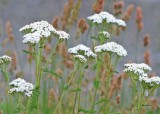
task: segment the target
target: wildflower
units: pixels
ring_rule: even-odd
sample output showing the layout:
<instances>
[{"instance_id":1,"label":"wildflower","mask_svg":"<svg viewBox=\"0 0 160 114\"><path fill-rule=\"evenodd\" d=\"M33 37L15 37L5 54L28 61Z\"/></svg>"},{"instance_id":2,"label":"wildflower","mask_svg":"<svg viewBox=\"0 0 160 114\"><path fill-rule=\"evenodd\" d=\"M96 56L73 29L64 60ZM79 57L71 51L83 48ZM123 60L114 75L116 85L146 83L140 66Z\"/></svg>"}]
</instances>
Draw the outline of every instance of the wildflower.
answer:
<instances>
[{"instance_id":1,"label":"wildflower","mask_svg":"<svg viewBox=\"0 0 160 114\"><path fill-rule=\"evenodd\" d=\"M100 14L95 14L86 18L94 24L101 24L103 20L99 15Z\"/></svg>"},{"instance_id":2,"label":"wildflower","mask_svg":"<svg viewBox=\"0 0 160 114\"><path fill-rule=\"evenodd\" d=\"M106 31L102 31L98 33L98 34L103 36L107 38L110 38L110 34Z\"/></svg>"},{"instance_id":3,"label":"wildflower","mask_svg":"<svg viewBox=\"0 0 160 114\"><path fill-rule=\"evenodd\" d=\"M33 33L29 33L23 36L24 40L23 38L23 43L25 44L30 43L31 44L35 44L39 43L40 39L42 36L39 32L35 32Z\"/></svg>"},{"instance_id":4,"label":"wildflower","mask_svg":"<svg viewBox=\"0 0 160 114\"><path fill-rule=\"evenodd\" d=\"M25 95L28 97L30 97L32 94L33 88L34 90L34 85L25 81L24 79L19 78L17 79L16 79L9 83L9 84L11 87L12 88L8 91L11 93L15 92L24 94Z\"/></svg>"},{"instance_id":5,"label":"wildflower","mask_svg":"<svg viewBox=\"0 0 160 114\"><path fill-rule=\"evenodd\" d=\"M127 51L120 45L114 42L108 42L108 43L101 45L95 47L94 49L96 53L106 52L107 51L108 52L115 53L119 56L126 56L127 55Z\"/></svg>"},{"instance_id":6,"label":"wildflower","mask_svg":"<svg viewBox=\"0 0 160 114\"><path fill-rule=\"evenodd\" d=\"M54 35L58 36L58 37L60 40L69 39L69 34L65 33L67 32L62 31L58 31L50 24L46 21L39 21L41 22L37 21L39 22L35 22L25 26L20 29L21 32L25 34L23 37L24 38L23 43L27 44L28 43L32 44L36 44L40 42L42 38L44 40L52 35Z\"/></svg>"},{"instance_id":7,"label":"wildflower","mask_svg":"<svg viewBox=\"0 0 160 114\"><path fill-rule=\"evenodd\" d=\"M117 24L119 26L126 26L126 24L123 20L119 19L117 19L111 14L107 12L100 12L102 13L92 15L92 16L87 17L87 18L91 24L92 26L92 22L94 24L102 24L104 22L113 24Z\"/></svg>"},{"instance_id":8,"label":"wildflower","mask_svg":"<svg viewBox=\"0 0 160 114\"><path fill-rule=\"evenodd\" d=\"M0 57L0 67L4 65L7 65L11 62L12 58L6 55L4 55Z\"/></svg>"},{"instance_id":9,"label":"wildflower","mask_svg":"<svg viewBox=\"0 0 160 114\"><path fill-rule=\"evenodd\" d=\"M118 25L119 26L125 27L126 25L126 24L123 20L119 19L116 19L116 22Z\"/></svg>"},{"instance_id":10,"label":"wildflower","mask_svg":"<svg viewBox=\"0 0 160 114\"><path fill-rule=\"evenodd\" d=\"M40 35L44 35L46 36L44 37L48 37L52 34L50 33L54 33L56 31L51 24L50 24L46 21L37 21L39 22L35 22L25 26L21 28L20 27L20 32L23 32L24 34L28 33L32 33L38 31L42 34ZM46 33L48 35L45 35Z\"/></svg>"},{"instance_id":11,"label":"wildflower","mask_svg":"<svg viewBox=\"0 0 160 114\"><path fill-rule=\"evenodd\" d=\"M148 89L152 87L156 87L160 86L160 80L159 76L155 76L150 78L149 77L145 77L141 76L143 77L139 77L139 81L143 84L145 88L149 88Z\"/></svg>"},{"instance_id":12,"label":"wildflower","mask_svg":"<svg viewBox=\"0 0 160 114\"><path fill-rule=\"evenodd\" d=\"M60 30L61 31L56 31L55 33L59 38L61 40L69 39L70 35L64 31Z\"/></svg>"},{"instance_id":13,"label":"wildflower","mask_svg":"<svg viewBox=\"0 0 160 114\"><path fill-rule=\"evenodd\" d=\"M150 68L147 64L143 63L128 63L124 65L126 69L140 69L146 71L151 71L152 70L151 67Z\"/></svg>"},{"instance_id":14,"label":"wildflower","mask_svg":"<svg viewBox=\"0 0 160 114\"><path fill-rule=\"evenodd\" d=\"M87 62L87 60L84 56L80 55L73 55L74 59L79 61L83 63Z\"/></svg>"},{"instance_id":15,"label":"wildflower","mask_svg":"<svg viewBox=\"0 0 160 114\"><path fill-rule=\"evenodd\" d=\"M92 52L92 50L91 49L87 47L82 44L80 44L72 48L69 48L68 51L70 54L77 55L82 55L89 58L89 57L94 58L96 58L96 54Z\"/></svg>"}]
</instances>

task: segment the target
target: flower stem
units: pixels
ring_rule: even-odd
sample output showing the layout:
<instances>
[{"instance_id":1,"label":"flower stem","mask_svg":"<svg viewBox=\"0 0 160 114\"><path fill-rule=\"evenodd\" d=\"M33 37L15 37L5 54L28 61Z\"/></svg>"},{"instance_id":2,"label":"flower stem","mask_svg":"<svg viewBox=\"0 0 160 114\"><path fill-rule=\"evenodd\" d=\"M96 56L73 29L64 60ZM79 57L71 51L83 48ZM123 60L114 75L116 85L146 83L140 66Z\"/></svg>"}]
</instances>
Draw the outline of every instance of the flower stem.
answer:
<instances>
[{"instance_id":1,"label":"flower stem","mask_svg":"<svg viewBox=\"0 0 160 114\"><path fill-rule=\"evenodd\" d=\"M77 71L79 67L79 66L70 74L70 78L67 84L67 87L64 88L62 94L60 98L53 111L53 114L55 114L56 110L58 106L61 102L64 96L64 95L70 84Z\"/></svg>"}]
</instances>

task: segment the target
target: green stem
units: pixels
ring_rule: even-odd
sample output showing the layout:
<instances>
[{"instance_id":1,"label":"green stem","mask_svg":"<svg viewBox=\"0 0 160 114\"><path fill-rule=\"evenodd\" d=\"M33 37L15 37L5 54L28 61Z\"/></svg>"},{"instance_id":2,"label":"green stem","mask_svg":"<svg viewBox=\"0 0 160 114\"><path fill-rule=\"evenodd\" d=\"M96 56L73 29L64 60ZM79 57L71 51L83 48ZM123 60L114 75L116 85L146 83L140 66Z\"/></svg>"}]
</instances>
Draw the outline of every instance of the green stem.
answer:
<instances>
[{"instance_id":1,"label":"green stem","mask_svg":"<svg viewBox=\"0 0 160 114\"><path fill-rule=\"evenodd\" d=\"M96 65L97 63L97 67L96 70L97 70L96 74L96 78L95 83L97 83L96 86L100 86L99 85L99 78L100 68L101 63L100 65L100 61L97 60ZM92 103L91 107L92 105L91 110L95 110L94 109L95 103L98 89L100 87L95 87L95 90ZM102 59L102 56L101 57ZM93 111L93 112L94 112L95 111ZM97 84L98 84L98 85L97 85Z\"/></svg>"},{"instance_id":2,"label":"green stem","mask_svg":"<svg viewBox=\"0 0 160 114\"><path fill-rule=\"evenodd\" d=\"M78 114L79 114L80 104L80 100L81 90L80 88L81 88L81 86L83 74L83 73L81 69L83 68L80 68L80 77L78 87L78 89L80 89L80 92L79 90L78 92Z\"/></svg>"},{"instance_id":3,"label":"green stem","mask_svg":"<svg viewBox=\"0 0 160 114\"><path fill-rule=\"evenodd\" d=\"M86 41L85 40L85 45L87 45L87 43L89 35L91 28L90 26L89 29L87 32Z\"/></svg>"},{"instance_id":4,"label":"green stem","mask_svg":"<svg viewBox=\"0 0 160 114\"><path fill-rule=\"evenodd\" d=\"M78 70L79 66L70 74L70 78L67 84L67 87L64 88L62 94L60 98L53 111L53 114L55 114L57 108L61 102L63 98L65 93L66 93L66 91L68 88L72 80L75 75L77 70Z\"/></svg>"},{"instance_id":5,"label":"green stem","mask_svg":"<svg viewBox=\"0 0 160 114\"><path fill-rule=\"evenodd\" d=\"M9 112L9 107L7 106L9 106L8 102L9 104L8 93L9 89L10 91L9 82L9 76L7 71L7 67L5 66L3 67L2 67L1 71L4 76L5 80L5 91L6 97L5 95L6 100L7 114L9 114L10 110ZM13 101L12 102L12 97L9 93L9 97L11 101L10 100L11 104L11 108L12 107Z\"/></svg>"}]
</instances>

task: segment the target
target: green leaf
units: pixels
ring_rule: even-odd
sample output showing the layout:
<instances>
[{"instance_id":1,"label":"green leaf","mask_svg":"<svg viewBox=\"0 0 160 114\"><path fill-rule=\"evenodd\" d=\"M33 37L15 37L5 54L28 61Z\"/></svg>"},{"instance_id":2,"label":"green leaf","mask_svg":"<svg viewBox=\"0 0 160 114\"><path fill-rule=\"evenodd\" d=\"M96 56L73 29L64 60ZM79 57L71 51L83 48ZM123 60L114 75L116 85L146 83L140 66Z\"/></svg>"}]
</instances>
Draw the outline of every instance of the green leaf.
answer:
<instances>
[{"instance_id":1,"label":"green leaf","mask_svg":"<svg viewBox=\"0 0 160 114\"><path fill-rule=\"evenodd\" d=\"M81 88L76 88L78 89L71 90L71 92L76 92L81 91Z\"/></svg>"},{"instance_id":2,"label":"green leaf","mask_svg":"<svg viewBox=\"0 0 160 114\"><path fill-rule=\"evenodd\" d=\"M91 110L81 109L77 110L80 112L87 113L92 113L92 114L97 112L95 110Z\"/></svg>"},{"instance_id":3,"label":"green leaf","mask_svg":"<svg viewBox=\"0 0 160 114\"><path fill-rule=\"evenodd\" d=\"M95 36L91 36L91 40L92 39L98 40Z\"/></svg>"},{"instance_id":4,"label":"green leaf","mask_svg":"<svg viewBox=\"0 0 160 114\"><path fill-rule=\"evenodd\" d=\"M120 72L116 71L112 71L113 73L118 74Z\"/></svg>"},{"instance_id":5,"label":"green leaf","mask_svg":"<svg viewBox=\"0 0 160 114\"><path fill-rule=\"evenodd\" d=\"M39 87L35 87L32 94L28 108L29 113L31 113L36 109L37 109L38 104L38 100L40 93Z\"/></svg>"},{"instance_id":6,"label":"green leaf","mask_svg":"<svg viewBox=\"0 0 160 114\"><path fill-rule=\"evenodd\" d=\"M31 54L32 56L33 53L27 50L22 50L23 52L27 54Z\"/></svg>"},{"instance_id":7,"label":"green leaf","mask_svg":"<svg viewBox=\"0 0 160 114\"><path fill-rule=\"evenodd\" d=\"M94 87L97 89L99 89L100 85L100 81L99 80L95 80L94 83Z\"/></svg>"},{"instance_id":8,"label":"green leaf","mask_svg":"<svg viewBox=\"0 0 160 114\"><path fill-rule=\"evenodd\" d=\"M54 72L54 71L46 69L44 69L43 72L51 74L57 78L61 78L61 76Z\"/></svg>"},{"instance_id":9,"label":"green leaf","mask_svg":"<svg viewBox=\"0 0 160 114\"><path fill-rule=\"evenodd\" d=\"M107 101L105 99L101 99L94 104L95 105L102 103Z\"/></svg>"}]
</instances>

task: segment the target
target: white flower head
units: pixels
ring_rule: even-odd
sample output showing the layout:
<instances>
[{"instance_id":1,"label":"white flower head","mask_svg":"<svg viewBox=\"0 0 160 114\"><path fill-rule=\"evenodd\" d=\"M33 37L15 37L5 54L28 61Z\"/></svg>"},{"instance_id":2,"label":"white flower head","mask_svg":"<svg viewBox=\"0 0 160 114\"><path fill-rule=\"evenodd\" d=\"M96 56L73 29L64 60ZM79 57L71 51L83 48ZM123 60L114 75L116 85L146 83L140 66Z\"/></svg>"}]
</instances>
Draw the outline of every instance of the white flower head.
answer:
<instances>
[{"instance_id":1,"label":"white flower head","mask_svg":"<svg viewBox=\"0 0 160 114\"><path fill-rule=\"evenodd\" d=\"M59 39L63 40L71 38L70 37L70 35L64 31L56 31L55 34L58 35Z\"/></svg>"},{"instance_id":2,"label":"white flower head","mask_svg":"<svg viewBox=\"0 0 160 114\"><path fill-rule=\"evenodd\" d=\"M150 71L153 69L146 64L144 63L128 63L124 65L126 69L127 68L131 68L144 70L145 72Z\"/></svg>"},{"instance_id":3,"label":"white flower head","mask_svg":"<svg viewBox=\"0 0 160 114\"><path fill-rule=\"evenodd\" d=\"M16 92L17 93L21 93L27 96L28 97L30 97L32 94L32 92L35 87L34 85L30 83L25 81L24 79L19 78L17 79L16 79L9 83L9 84L11 87L9 91L11 93Z\"/></svg>"},{"instance_id":4,"label":"white flower head","mask_svg":"<svg viewBox=\"0 0 160 114\"><path fill-rule=\"evenodd\" d=\"M95 24L96 23L97 24L101 24L103 20L100 16L99 14L95 14L86 18L88 19L88 20Z\"/></svg>"},{"instance_id":5,"label":"white flower head","mask_svg":"<svg viewBox=\"0 0 160 114\"><path fill-rule=\"evenodd\" d=\"M35 44L39 43L40 39L42 39L50 37L51 35L55 35L58 36L58 37L60 40L65 39L69 39L70 35L63 31L58 31L50 24L46 21L37 21L39 22L35 22L25 26L20 29L20 31L24 33L25 35L22 37L24 38L23 43L28 44L26 43Z\"/></svg>"},{"instance_id":6,"label":"white flower head","mask_svg":"<svg viewBox=\"0 0 160 114\"><path fill-rule=\"evenodd\" d=\"M115 53L119 56L126 56L127 55L127 51L120 45L114 42L108 42L108 43L101 45L95 47L94 49L96 53L107 52L105 51Z\"/></svg>"},{"instance_id":7,"label":"white flower head","mask_svg":"<svg viewBox=\"0 0 160 114\"><path fill-rule=\"evenodd\" d=\"M4 55L0 57L0 66L5 65L7 65L11 62L12 58L6 55Z\"/></svg>"},{"instance_id":8,"label":"white flower head","mask_svg":"<svg viewBox=\"0 0 160 114\"><path fill-rule=\"evenodd\" d=\"M145 88L148 88L160 86L160 77L159 76L155 76L150 78L148 77L139 77L139 81L143 84Z\"/></svg>"},{"instance_id":9,"label":"white flower head","mask_svg":"<svg viewBox=\"0 0 160 114\"><path fill-rule=\"evenodd\" d=\"M88 20L95 24L95 23L99 24L103 24L101 23L105 22L109 24L117 24L119 26L126 26L126 24L123 20L119 19L117 19L111 14L107 12L103 12L105 11L98 13L100 14L95 14L91 16L87 17Z\"/></svg>"},{"instance_id":10,"label":"white flower head","mask_svg":"<svg viewBox=\"0 0 160 114\"><path fill-rule=\"evenodd\" d=\"M125 21L124 21L120 19L116 19L116 24L117 22L118 26L122 26L125 27L126 25Z\"/></svg>"},{"instance_id":11,"label":"white flower head","mask_svg":"<svg viewBox=\"0 0 160 114\"><path fill-rule=\"evenodd\" d=\"M23 26L25 27L20 28L20 31L23 32L28 31L29 33L33 32L38 31L45 35L47 33L49 34L45 36L48 37L48 35L49 35L53 32L54 33L56 31L53 26L46 21L42 21L44 20L36 22L35 22L28 25Z\"/></svg>"},{"instance_id":12,"label":"white flower head","mask_svg":"<svg viewBox=\"0 0 160 114\"><path fill-rule=\"evenodd\" d=\"M79 61L83 63L86 63L87 61L87 59L82 55L73 55L74 59Z\"/></svg>"},{"instance_id":13,"label":"white flower head","mask_svg":"<svg viewBox=\"0 0 160 114\"><path fill-rule=\"evenodd\" d=\"M147 75L144 71L144 70L134 67L126 67L124 70L125 73L134 74L134 75L142 77L143 75L143 77L147 77Z\"/></svg>"},{"instance_id":14,"label":"white flower head","mask_svg":"<svg viewBox=\"0 0 160 114\"><path fill-rule=\"evenodd\" d=\"M96 58L96 54L92 52L92 50L88 47L87 47L82 44L80 44L72 48L69 48L68 51L70 54L77 55L82 55L89 58L89 57L94 58Z\"/></svg>"},{"instance_id":15,"label":"white flower head","mask_svg":"<svg viewBox=\"0 0 160 114\"><path fill-rule=\"evenodd\" d=\"M110 38L110 34L106 31L102 31L98 33L98 38L102 44L103 43L107 41L106 40Z\"/></svg>"},{"instance_id":16,"label":"white flower head","mask_svg":"<svg viewBox=\"0 0 160 114\"><path fill-rule=\"evenodd\" d=\"M25 44L30 43L31 44L35 44L39 43L40 39L42 36L39 32L35 32L33 33L29 33L23 36L24 40L23 38L23 43Z\"/></svg>"}]
</instances>

